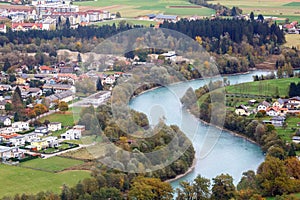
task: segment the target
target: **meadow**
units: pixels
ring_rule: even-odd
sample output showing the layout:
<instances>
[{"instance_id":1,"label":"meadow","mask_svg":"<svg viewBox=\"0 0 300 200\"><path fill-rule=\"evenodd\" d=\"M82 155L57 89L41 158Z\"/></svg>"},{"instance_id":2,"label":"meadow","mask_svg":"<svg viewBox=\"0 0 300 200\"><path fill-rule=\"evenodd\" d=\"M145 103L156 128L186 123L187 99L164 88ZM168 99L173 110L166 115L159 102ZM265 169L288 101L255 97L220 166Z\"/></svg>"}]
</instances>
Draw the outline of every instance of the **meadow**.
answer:
<instances>
[{"instance_id":1,"label":"meadow","mask_svg":"<svg viewBox=\"0 0 300 200\"><path fill-rule=\"evenodd\" d=\"M226 87L226 92L228 93L243 94L262 95L267 96L272 96L276 95L276 88L278 88L279 96L283 97L288 96L289 88L290 83L294 82L297 83L300 81L300 78L285 78L283 79L277 79L260 81L250 82Z\"/></svg>"},{"instance_id":2,"label":"meadow","mask_svg":"<svg viewBox=\"0 0 300 200\"><path fill-rule=\"evenodd\" d=\"M287 0L256 0L252 1L244 0L216 0L212 1L209 1L209 3L215 4L219 3L226 6L230 7L236 6L242 9L244 14L248 14L253 11L256 16L259 14L263 14L265 16L275 16L279 18L289 18L290 20L291 21L300 19L300 9L299 11L300 1L298 0L293 0L295 1Z\"/></svg>"},{"instance_id":3,"label":"meadow","mask_svg":"<svg viewBox=\"0 0 300 200\"><path fill-rule=\"evenodd\" d=\"M295 47L297 47L297 49L300 49L300 34L286 34L285 36L286 40L286 44L285 42L284 46L289 47L290 47L290 48L294 46Z\"/></svg>"},{"instance_id":4,"label":"meadow","mask_svg":"<svg viewBox=\"0 0 300 200\"><path fill-rule=\"evenodd\" d=\"M90 177L90 172L86 171L66 171L59 173L48 172L20 167L16 166L12 166L0 164L0 183L5 183L5 187L0 187L0 198L7 196L11 196L19 193L20 194L24 193L31 194L35 194L41 191L52 191L58 194L61 192L62 185L65 184L69 186L75 186L79 181L84 179Z\"/></svg>"},{"instance_id":5,"label":"meadow","mask_svg":"<svg viewBox=\"0 0 300 200\"><path fill-rule=\"evenodd\" d=\"M109 0L105 1L97 0L95 1L90 1L74 2L74 4L82 7L79 9L87 9L91 7L98 7L109 11L113 13L120 12L122 17L135 17L153 13L162 13L171 15L188 16L194 15L205 16L209 16L215 13L215 11L211 9L202 7L195 8L191 8L181 7L182 6L195 6L186 0L146 0L142 1L128 0ZM171 7L173 6L181 6L179 7Z\"/></svg>"},{"instance_id":6,"label":"meadow","mask_svg":"<svg viewBox=\"0 0 300 200\"><path fill-rule=\"evenodd\" d=\"M121 21L125 21L127 23L125 24L134 25L141 25L145 27L150 27L150 25L156 26L155 25L158 23L154 21L143 20L127 19L118 19L114 20L109 20L95 23L95 25L101 26L106 25L113 25L114 22L117 27Z\"/></svg>"},{"instance_id":7,"label":"meadow","mask_svg":"<svg viewBox=\"0 0 300 200\"><path fill-rule=\"evenodd\" d=\"M56 172L57 171L61 171L70 167L76 166L84 163L83 161L65 158L55 156L47 159L43 159L39 158L24 162L19 165L22 167L26 167L40 170Z\"/></svg>"}]
</instances>

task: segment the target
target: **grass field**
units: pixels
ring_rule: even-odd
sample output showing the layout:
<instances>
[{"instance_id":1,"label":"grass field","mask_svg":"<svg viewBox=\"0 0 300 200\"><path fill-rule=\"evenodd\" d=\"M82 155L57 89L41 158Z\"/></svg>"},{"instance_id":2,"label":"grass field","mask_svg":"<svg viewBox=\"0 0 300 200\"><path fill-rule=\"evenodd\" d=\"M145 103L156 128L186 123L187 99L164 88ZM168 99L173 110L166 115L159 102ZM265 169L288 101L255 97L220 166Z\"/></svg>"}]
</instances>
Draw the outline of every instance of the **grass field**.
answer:
<instances>
[{"instance_id":1,"label":"grass field","mask_svg":"<svg viewBox=\"0 0 300 200\"><path fill-rule=\"evenodd\" d=\"M0 164L0 182L2 186L0 189L0 198L6 196L10 196L14 195L18 193L20 194L24 193L31 194L35 194L41 191L52 191L56 193L60 193L62 185L65 184L69 186L73 186L77 184L82 179L90 177L90 173L87 171L68 171L60 173L54 173L37 170L28 169L20 167L15 166L11 166Z\"/></svg>"},{"instance_id":2,"label":"grass field","mask_svg":"<svg viewBox=\"0 0 300 200\"><path fill-rule=\"evenodd\" d=\"M23 167L28 167L36 169L55 172L56 171L60 171L70 167L75 166L82 164L83 164L83 161L75 160L73 159L63 158L55 156L47 159L42 159L40 158L24 162L19 165Z\"/></svg>"},{"instance_id":3,"label":"grass field","mask_svg":"<svg viewBox=\"0 0 300 200\"><path fill-rule=\"evenodd\" d=\"M226 87L227 94L228 93L249 94L258 95L262 95L271 96L275 95L276 86L277 88L278 86L279 95L282 97L288 96L289 86L290 83L293 82L297 83L300 82L300 78L286 78L282 79L277 79L261 81L252 82L235 85L230 86Z\"/></svg>"},{"instance_id":4,"label":"grass field","mask_svg":"<svg viewBox=\"0 0 300 200\"><path fill-rule=\"evenodd\" d=\"M216 0L208 2L215 4L219 3L226 6L230 7L237 6L242 9L244 14L249 14L252 10L257 17L258 14L262 14L265 16L275 16L281 18L288 18L291 20L289 21L296 20L300 21L300 16L299 7L300 1L298 0L290 1L292 0L256 0L252 1L244 0Z\"/></svg>"},{"instance_id":5,"label":"grass field","mask_svg":"<svg viewBox=\"0 0 300 200\"><path fill-rule=\"evenodd\" d=\"M39 121L43 123L45 120L49 120L51 122L61 122L62 124L62 126L73 126L76 121L74 118L73 112L72 111L68 111L65 113L56 113L40 118Z\"/></svg>"},{"instance_id":6,"label":"grass field","mask_svg":"<svg viewBox=\"0 0 300 200\"><path fill-rule=\"evenodd\" d=\"M297 49L300 49L300 34L286 34L285 36L286 40L286 44L285 42L284 46L289 47L290 47L290 48L294 46L295 47L297 47Z\"/></svg>"},{"instance_id":7,"label":"grass field","mask_svg":"<svg viewBox=\"0 0 300 200\"><path fill-rule=\"evenodd\" d=\"M108 10L111 12L120 12L122 17L134 17L154 13L175 14L173 15L186 16L196 15L203 16L209 16L215 13L215 11L211 9L200 7L202 8L175 8L169 6L189 6L193 5L188 2L188 0L146 0L142 1L130 0L110 0L104 1L99 0L95 1L73 2L75 4L83 7L80 9L85 9L89 7L99 7L103 9Z\"/></svg>"},{"instance_id":8,"label":"grass field","mask_svg":"<svg viewBox=\"0 0 300 200\"><path fill-rule=\"evenodd\" d=\"M145 27L150 27L150 25L155 25L158 23L153 21L142 20L126 19L127 20L121 19L115 19L117 20L112 20L104 21L96 23L95 24L99 26L108 25L113 25L111 24L115 23L117 27L118 25L121 21L125 21L127 24L134 25L141 25Z\"/></svg>"}]
</instances>

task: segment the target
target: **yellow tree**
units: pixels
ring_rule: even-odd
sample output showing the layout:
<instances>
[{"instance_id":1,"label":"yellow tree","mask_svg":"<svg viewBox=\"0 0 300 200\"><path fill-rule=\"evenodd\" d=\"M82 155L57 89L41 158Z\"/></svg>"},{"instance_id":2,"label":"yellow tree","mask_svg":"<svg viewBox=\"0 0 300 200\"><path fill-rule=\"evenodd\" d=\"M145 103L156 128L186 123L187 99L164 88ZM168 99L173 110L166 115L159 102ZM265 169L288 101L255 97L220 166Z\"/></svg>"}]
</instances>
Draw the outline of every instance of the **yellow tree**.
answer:
<instances>
[{"instance_id":1,"label":"yellow tree","mask_svg":"<svg viewBox=\"0 0 300 200\"><path fill-rule=\"evenodd\" d=\"M156 178L149 178L140 176L133 179L133 182L131 186L132 186L129 192L129 197L130 199L143 200L149 199L154 200L161 200L172 199L173 197L173 190L170 184L166 182L162 182L160 179Z\"/></svg>"}]
</instances>

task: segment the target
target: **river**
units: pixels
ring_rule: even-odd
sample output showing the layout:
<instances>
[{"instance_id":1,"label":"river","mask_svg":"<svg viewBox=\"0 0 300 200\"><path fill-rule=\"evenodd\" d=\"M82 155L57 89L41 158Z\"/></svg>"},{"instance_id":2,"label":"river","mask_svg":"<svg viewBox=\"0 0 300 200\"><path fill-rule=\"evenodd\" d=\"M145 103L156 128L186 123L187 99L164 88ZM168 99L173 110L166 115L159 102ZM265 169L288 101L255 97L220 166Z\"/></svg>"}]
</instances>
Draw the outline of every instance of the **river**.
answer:
<instances>
[{"instance_id":1,"label":"river","mask_svg":"<svg viewBox=\"0 0 300 200\"><path fill-rule=\"evenodd\" d=\"M189 87L196 89L208 82L210 80L199 80L201 79L175 84L167 87L163 87L148 91L132 99L129 104L132 109L145 113L148 117L151 125L156 124L160 118L164 118L167 124L174 124L180 127L183 132L189 137L192 142L196 152L197 161L194 170L187 175L170 183L175 188L179 187L179 182L184 180L191 181L199 174L207 178L211 179L222 173L229 173L234 179L234 184L238 183L242 175L242 173L248 170L256 170L260 163L264 161L264 156L259 146L244 139L233 135L226 131L221 131L218 129L201 122L181 107L180 99ZM250 82L253 80L252 76L271 73L264 71L254 71L247 74L224 76L227 77L231 84L235 84L245 82ZM214 144L207 147L207 143Z\"/></svg>"}]
</instances>

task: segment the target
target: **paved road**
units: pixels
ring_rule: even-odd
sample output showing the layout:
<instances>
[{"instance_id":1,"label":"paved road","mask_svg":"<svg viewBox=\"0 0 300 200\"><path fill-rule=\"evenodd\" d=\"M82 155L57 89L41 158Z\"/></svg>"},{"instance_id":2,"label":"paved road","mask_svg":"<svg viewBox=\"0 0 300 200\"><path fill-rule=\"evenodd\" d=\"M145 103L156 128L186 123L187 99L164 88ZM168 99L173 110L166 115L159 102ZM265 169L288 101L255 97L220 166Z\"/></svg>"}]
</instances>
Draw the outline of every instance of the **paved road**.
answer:
<instances>
[{"instance_id":1,"label":"paved road","mask_svg":"<svg viewBox=\"0 0 300 200\"><path fill-rule=\"evenodd\" d=\"M79 147L74 148L59 152L51 154L41 154L41 156L43 159L47 159L55 156L60 155L64 153L65 153L78 150L82 148L91 146L96 144L96 142L93 142L93 143L85 145L83 145L79 144Z\"/></svg>"}]
</instances>

